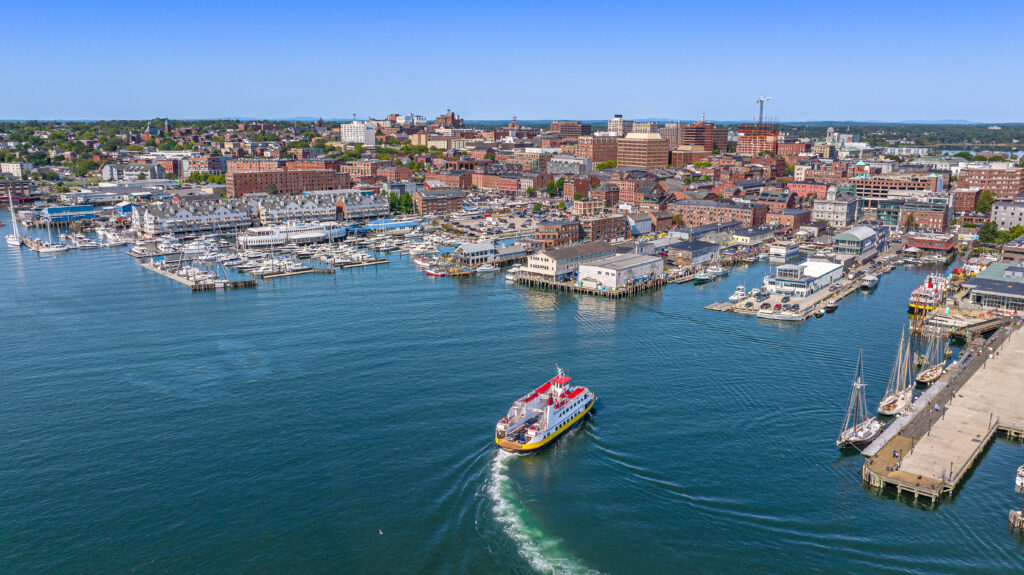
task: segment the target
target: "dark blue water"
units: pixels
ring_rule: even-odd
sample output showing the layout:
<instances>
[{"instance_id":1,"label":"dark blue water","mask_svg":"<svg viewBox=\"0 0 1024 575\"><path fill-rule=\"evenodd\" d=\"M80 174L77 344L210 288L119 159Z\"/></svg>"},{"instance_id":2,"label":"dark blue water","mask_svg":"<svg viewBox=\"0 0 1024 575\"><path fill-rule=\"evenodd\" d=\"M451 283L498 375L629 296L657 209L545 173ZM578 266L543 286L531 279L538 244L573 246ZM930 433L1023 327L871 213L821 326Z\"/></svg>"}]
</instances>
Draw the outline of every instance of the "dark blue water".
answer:
<instances>
[{"instance_id":1,"label":"dark blue water","mask_svg":"<svg viewBox=\"0 0 1024 575\"><path fill-rule=\"evenodd\" d=\"M900 270L883 277L876 292L847 297L835 314L800 325L781 325L701 309L709 302L726 298L740 281L753 288L767 270L763 264L737 270L716 285L675 287L621 302L506 287L502 278L430 279L397 255L385 266L273 280L254 290L194 294L111 249L48 255L0 246L0 573L396 573L400 572L611 573L889 572L930 574L1019 571L1024 546L1005 529L1007 509L1021 504L1011 485L1024 451L1005 441L996 442L955 500L930 511L867 492L859 483L860 456L841 457L834 448L859 347L864 349L870 402L881 397L905 315L906 297L928 270ZM497 453L492 428L515 397L553 375L556 363L600 395L597 415L543 453L522 458Z\"/></svg>"}]
</instances>

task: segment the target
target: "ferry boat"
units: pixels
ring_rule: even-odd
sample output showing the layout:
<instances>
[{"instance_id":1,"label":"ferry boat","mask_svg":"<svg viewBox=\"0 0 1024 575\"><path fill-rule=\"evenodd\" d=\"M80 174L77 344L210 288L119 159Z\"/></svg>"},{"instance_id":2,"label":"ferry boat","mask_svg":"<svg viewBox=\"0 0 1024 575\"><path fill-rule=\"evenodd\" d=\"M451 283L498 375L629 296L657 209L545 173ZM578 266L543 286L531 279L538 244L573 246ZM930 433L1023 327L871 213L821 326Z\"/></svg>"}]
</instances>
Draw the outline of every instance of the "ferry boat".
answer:
<instances>
[{"instance_id":1,"label":"ferry boat","mask_svg":"<svg viewBox=\"0 0 1024 575\"><path fill-rule=\"evenodd\" d=\"M541 448L550 443L578 422L591 411L597 396L585 386L568 385L572 378L565 375L564 371L556 366L557 375L539 387L515 401L506 416L499 420L496 426L495 441L498 446L510 452L530 452Z\"/></svg>"},{"instance_id":2,"label":"ferry boat","mask_svg":"<svg viewBox=\"0 0 1024 575\"><path fill-rule=\"evenodd\" d=\"M935 274L929 274L925 282L913 290L909 300L909 306L911 310L923 310L930 311L936 308L942 302L949 287L949 282L947 278L941 275Z\"/></svg>"}]
</instances>

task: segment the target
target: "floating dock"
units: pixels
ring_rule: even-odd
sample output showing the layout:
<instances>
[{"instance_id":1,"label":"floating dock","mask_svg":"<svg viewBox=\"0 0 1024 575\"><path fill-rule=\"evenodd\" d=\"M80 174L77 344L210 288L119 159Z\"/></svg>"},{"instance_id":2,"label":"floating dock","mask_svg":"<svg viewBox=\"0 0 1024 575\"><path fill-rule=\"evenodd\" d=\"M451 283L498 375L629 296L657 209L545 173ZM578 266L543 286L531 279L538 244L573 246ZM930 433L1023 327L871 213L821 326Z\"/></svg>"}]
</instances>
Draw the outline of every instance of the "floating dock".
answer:
<instances>
[{"instance_id":1,"label":"floating dock","mask_svg":"<svg viewBox=\"0 0 1024 575\"><path fill-rule=\"evenodd\" d=\"M308 267L289 271L272 273L261 276L264 280L285 277L314 273L319 274L332 274L336 273L334 268L321 268Z\"/></svg>"},{"instance_id":2,"label":"floating dock","mask_svg":"<svg viewBox=\"0 0 1024 575\"><path fill-rule=\"evenodd\" d=\"M867 460L862 468L862 480L873 487L895 489L898 495L906 493L935 502L944 495L953 494L995 435L1002 433L1011 438L1024 438L1024 382L1019 375L1024 372L1024 336L1014 331L1014 326L1005 326L984 341L975 340L957 365L953 367L915 401L910 412L898 417L863 453Z\"/></svg>"},{"instance_id":3,"label":"floating dock","mask_svg":"<svg viewBox=\"0 0 1024 575\"><path fill-rule=\"evenodd\" d=\"M235 289L249 287L257 287L256 279L250 280L232 281L220 279L201 282L194 281L176 274L168 270L162 269L148 262L139 264L144 268L189 287L193 291L208 291L220 289Z\"/></svg>"}]
</instances>

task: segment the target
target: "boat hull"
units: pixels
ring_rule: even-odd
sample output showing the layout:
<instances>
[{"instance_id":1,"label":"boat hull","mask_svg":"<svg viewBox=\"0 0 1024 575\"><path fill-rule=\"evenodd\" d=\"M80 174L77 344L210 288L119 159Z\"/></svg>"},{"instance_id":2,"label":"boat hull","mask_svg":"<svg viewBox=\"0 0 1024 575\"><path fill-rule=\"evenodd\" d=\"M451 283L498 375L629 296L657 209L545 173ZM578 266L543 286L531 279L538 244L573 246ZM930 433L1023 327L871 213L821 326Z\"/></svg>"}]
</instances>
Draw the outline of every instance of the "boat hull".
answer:
<instances>
[{"instance_id":1,"label":"boat hull","mask_svg":"<svg viewBox=\"0 0 1024 575\"><path fill-rule=\"evenodd\" d=\"M521 453L537 451L553 442L589 414L593 407L596 401L596 393L589 403L582 412L575 417L566 422L551 435L543 440L531 443L520 443L507 440L503 438L495 438L496 444L501 448L510 452Z\"/></svg>"},{"instance_id":2,"label":"boat hull","mask_svg":"<svg viewBox=\"0 0 1024 575\"><path fill-rule=\"evenodd\" d=\"M916 376L915 381L921 384L930 384L939 379L944 371L944 366L941 364L929 367L923 370Z\"/></svg>"}]
</instances>

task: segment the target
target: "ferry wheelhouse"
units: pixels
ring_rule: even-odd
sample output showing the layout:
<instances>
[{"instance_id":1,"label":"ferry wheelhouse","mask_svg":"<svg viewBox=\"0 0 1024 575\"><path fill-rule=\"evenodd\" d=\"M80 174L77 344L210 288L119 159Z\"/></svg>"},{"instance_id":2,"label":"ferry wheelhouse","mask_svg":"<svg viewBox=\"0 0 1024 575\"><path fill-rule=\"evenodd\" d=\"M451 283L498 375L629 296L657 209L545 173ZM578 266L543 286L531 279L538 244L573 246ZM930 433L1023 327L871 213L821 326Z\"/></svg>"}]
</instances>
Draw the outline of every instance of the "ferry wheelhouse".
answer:
<instances>
[{"instance_id":1,"label":"ferry wheelhouse","mask_svg":"<svg viewBox=\"0 0 1024 575\"><path fill-rule=\"evenodd\" d=\"M933 310L942 302L950 286L949 281L946 277L936 274L930 274L924 283L913 290L909 300L909 307L913 310Z\"/></svg>"},{"instance_id":2,"label":"ferry wheelhouse","mask_svg":"<svg viewBox=\"0 0 1024 575\"><path fill-rule=\"evenodd\" d=\"M502 449L513 452L527 452L539 449L550 443L578 422L592 410L596 397L586 386L569 385L571 379L559 368L556 376L534 390L515 401L506 416L499 420L496 426L495 441Z\"/></svg>"}]
</instances>

